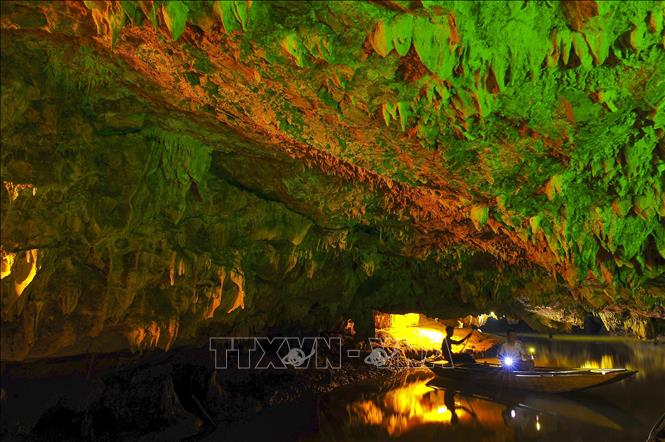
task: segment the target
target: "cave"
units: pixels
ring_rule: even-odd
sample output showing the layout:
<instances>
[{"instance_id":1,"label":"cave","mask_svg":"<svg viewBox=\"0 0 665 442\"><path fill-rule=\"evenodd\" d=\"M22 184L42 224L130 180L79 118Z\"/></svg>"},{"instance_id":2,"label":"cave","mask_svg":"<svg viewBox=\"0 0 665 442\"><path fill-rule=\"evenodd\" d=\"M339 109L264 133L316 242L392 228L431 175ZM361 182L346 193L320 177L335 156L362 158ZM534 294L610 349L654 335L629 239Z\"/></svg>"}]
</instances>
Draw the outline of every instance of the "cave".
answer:
<instances>
[{"instance_id":1,"label":"cave","mask_svg":"<svg viewBox=\"0 0 665 442\"><path fill-rule=\"evenodd\" d=\"M1 217L1 436L10 440L558 440L663 440L665 436L665 235L665 4L658 1L476 1L384 0L348 1L154 0L1 1ZM542 377L549 376L623 376L613 384L570 395L531 396L474 391L485 381L472 370L497 370L505 388L524 371ZM502 351L515 343L525 341L517 368L508 369ZM462 383L438 383L448 373L463 373Z\"/></svg>"}]
</instances>

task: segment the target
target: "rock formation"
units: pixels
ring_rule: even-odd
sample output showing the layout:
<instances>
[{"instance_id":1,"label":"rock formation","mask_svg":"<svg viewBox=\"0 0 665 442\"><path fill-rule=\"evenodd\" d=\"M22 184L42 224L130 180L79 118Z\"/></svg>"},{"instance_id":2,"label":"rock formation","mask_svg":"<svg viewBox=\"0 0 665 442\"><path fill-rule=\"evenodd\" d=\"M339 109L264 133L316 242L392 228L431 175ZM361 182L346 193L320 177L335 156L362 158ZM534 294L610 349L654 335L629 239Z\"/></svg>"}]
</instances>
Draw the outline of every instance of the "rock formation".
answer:
<instances>
[{"instance_id":1,"label":"rock formation","mask_svg":"<svg viewBox=\"0 0 665 442\"><path fill-rule=\"evenodd\" d=\"M362 335L372 332L372 311L419 311L447 317L497 310L554 328L582 324L585 313L599 316L608 328L648 336L661 327L665 311L665 143L665 7L662 2L441 2L431 1L301 2L148 0L144 1L1 2L2 104L2 360L202 344L210 335L323 332L352 317Z\"/></svg>"}]
</instances>

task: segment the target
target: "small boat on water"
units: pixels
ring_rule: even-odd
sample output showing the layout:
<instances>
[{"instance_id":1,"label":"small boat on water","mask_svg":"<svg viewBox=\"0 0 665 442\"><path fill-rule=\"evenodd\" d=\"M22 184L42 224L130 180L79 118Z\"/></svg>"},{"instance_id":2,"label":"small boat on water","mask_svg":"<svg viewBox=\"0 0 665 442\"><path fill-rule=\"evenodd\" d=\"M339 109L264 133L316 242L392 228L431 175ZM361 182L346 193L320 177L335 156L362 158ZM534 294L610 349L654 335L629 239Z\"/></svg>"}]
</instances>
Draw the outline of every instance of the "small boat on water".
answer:
<instances>
[{"instance_id":1,"label":"small boat on water","mask_svg":"<svg viewBox=\"0 0 665 442\"><path fill-rule=\"evenodd\" d=\"M507 389L551 393L562 393L581 390L617 382L634 375L638 371L622 368L590 369L584 368L573 369L559 368L539 368L529 371L508 370L498 365L492 364L466 364L451 366L442 361L437 361L428 366L438 377L458 382L466 382L481 386L498 389Z\"/></svg>"}]
</instances>

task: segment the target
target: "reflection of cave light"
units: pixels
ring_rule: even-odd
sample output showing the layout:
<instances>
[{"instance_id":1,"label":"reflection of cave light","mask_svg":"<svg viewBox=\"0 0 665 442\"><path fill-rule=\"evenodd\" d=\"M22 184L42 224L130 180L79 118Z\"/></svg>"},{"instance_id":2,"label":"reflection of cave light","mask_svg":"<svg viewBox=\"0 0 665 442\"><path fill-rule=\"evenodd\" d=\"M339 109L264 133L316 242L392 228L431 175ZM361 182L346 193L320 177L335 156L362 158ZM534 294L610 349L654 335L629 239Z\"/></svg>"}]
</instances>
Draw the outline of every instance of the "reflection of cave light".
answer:
<instances>
[{"instance_id":1,"label":"reflection of cave light","mask_svg":"<svg viewBox=\"0 0 665 442\"><path fill-rule=\"evenodd\" d=\"M584 362L581 366L581 368L614 368L614 361L612 355L607 354L602 356L600 362L596 360L588 360Z\"/></svg>"},{"instance_id":2,"label":"reflection of cave light","mask_svg":"<svg viewBox=\"0 0 665 442\"><path fill-rule=\"evenodd\" d=\"M376 397L369 399L365 398L346 405L349 427L381 426L390 437L398 437L419 427L434 425L443 427L455 424L474 425L489 429L496 428L503 433L505 405L479 398L465 396L461 394L451 397L452 391L431 388L428 383L434 376L415 380L406 380L400 385ZM495 437L487 440L499 440ZM454 403L454 408L449 408Z\"/></svg>"},{"instance_id":3,"label":"reflection of cave light","mask_svg":"<svg viewBox=\"0 0 665 442\"><path fill-rule=\"evenodd\" d=\"M515 410L513 409L512 408L510 412L511 418L515 418L516 414Z\"/></svg>"},{"instance_id":4,"label":"reflection of cave light","mask_svg":"<svg viewBox=\"0 0 665 442\"><path fill-rule=\"evenodd\" d=\"M363 424L378 425L383 426L391 436L398 436L419 425L435 423L440 424L449 424L453 415L446 405L442 404L444 399L442 391L434 391L425 384L432 378L428 378L413 382L407 383L388 392L379 400L363 400L347 406L347 410ZM468 420L469 416L465 410L457 408L456 413L459 420Z\"/></svg>"}]
</instances>

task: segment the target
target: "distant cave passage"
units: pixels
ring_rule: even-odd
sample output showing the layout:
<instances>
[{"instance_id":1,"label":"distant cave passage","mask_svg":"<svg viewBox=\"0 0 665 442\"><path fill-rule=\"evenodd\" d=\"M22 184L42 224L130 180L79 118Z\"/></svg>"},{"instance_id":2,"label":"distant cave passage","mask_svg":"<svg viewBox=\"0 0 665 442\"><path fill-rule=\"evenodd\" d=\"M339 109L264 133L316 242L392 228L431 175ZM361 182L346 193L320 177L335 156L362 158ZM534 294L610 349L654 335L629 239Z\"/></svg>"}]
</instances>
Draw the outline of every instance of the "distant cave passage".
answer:
<instances>
[{"instance_id":1,"label":"distant cave passage","mask_svg":"<svg viewBox=\"0 0 665 442\"><path fill-rule=\"evenodd\" d=\"M481 327L485 325L489 318L497 319L493 312L476 316L469 315L465 317L444 319L436 318L431 318L421 313L414 313L398 314L375 311L373 314L376 336L384 345L414 351L435 352L441 349L442 342L446 335L446 326L455 326L454 336L457 340L471 333L471 339L463 345L453 345L452 352L470 352L475 353L487 351L499 342L496 336L483 333Z\"/></svg>"}]
</instances>

